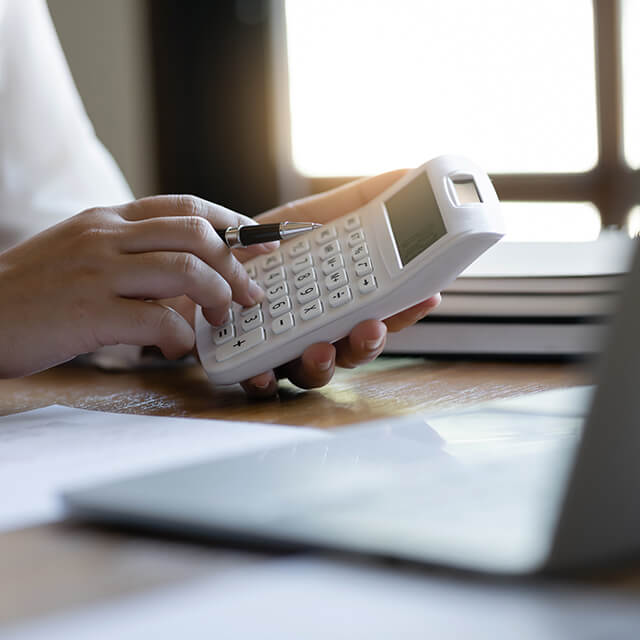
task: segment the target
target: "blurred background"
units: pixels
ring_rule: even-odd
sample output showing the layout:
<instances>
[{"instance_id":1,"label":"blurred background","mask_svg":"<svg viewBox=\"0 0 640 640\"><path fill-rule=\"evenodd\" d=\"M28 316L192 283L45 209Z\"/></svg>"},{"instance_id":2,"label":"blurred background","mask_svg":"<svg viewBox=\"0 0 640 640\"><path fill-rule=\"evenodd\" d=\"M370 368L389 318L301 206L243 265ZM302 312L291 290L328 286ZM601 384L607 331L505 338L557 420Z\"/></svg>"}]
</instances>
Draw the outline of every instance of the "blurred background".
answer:
<instances>
[{"instance_id":1,"label":"blurred background","mask_svg":"<svg viewBox=\"0 0 640 640\"><path fill-rule=\"evenodd\" d=\"M505 209L510 240L592 240L604 226L626 227L633 236L640 228L640 40L635 32L640 22L640 0L283 0L49 0L48 4L80 93L100 138L113 154L137 196L170 192L193 193L251 215L295 197L323 190L358 176L417 165L442 152L470 156L490 173Z\"/></svg>"}]
</instances>

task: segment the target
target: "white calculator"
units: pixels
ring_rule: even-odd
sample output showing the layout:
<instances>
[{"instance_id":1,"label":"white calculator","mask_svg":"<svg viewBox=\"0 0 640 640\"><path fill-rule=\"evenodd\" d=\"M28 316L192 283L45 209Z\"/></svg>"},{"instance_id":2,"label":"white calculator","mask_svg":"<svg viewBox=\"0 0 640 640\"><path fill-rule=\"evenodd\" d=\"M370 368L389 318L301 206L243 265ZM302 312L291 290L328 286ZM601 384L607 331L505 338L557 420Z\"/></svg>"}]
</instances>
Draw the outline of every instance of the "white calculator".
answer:
<instances>
[{"instance_id":1,"label":"white calculator","mask_svg":"<svg viewBox=\"0 0 640 640\"><path fill-rule=\"evenodd\" d=\"M309 345L320 342L334 342L347 335L356 324L367 319L384 319L445 289L465 268L503 236L504 228L497 196L488 175L468 159L455 156L441 156L408 173L368 204L309 233L281 244L278 250L244 263L249 275L263 287L267 296L262 303L246 309L233 303L225 326L215 327L207 322L199 307L196 316L196 344L202 364L214 384L229 384L244 380L299 357Z\"/></svg>"}]
</instances>

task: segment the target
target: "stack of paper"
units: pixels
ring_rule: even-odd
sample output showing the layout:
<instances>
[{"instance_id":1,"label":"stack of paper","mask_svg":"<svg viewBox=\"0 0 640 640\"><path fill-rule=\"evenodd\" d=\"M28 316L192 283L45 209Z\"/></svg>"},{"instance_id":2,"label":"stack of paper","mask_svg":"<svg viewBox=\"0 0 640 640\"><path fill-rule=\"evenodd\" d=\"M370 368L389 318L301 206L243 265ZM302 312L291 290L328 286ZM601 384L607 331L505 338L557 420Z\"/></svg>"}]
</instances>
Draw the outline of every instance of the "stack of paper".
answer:
<instances>
[{"instance_id":1,"label":"stack of paper","mask_svg":"<svg viewBox=\"0 0 640 640\"><path fill-rule=\"evenodd\" d=\"M392 353L492 355L571 356L588 354L598 350L605 326L613 311L630 265L634 243L625 232L605 230L596 241L568 243L530 243L502 242L491 249L466 270L443 294L442 304L424 320L402 332L390 335L386 351Z\"/></svg>"},{"instance_id":2,"label":"stack of paper","mask_svg":"<svg viewBox=\"0 0 640 640\"><path fill-rule=\"evenodd\" d=\"M120 414L84 410L55 405L0 418L0 532L59 519L63 516L64 511L58 494L64 489L112 480L131 474L218 457L226 457L320 437L334 437L325 430L246 422Z\"/></svg>"}]
</instances>

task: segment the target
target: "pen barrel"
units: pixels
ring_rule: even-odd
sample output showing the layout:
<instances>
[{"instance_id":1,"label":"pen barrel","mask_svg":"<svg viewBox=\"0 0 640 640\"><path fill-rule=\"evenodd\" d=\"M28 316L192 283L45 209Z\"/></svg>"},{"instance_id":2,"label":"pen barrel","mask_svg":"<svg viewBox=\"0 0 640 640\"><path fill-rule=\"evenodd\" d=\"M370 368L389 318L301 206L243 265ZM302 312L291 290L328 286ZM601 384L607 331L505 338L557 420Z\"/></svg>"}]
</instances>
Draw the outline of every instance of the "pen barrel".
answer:
<instances>
[{"instance_id":1,"label":"pen barrel","mask_svg":"<svg viewBox=\"0 0 640 640\"><path fill-rule=\"evenodd\" d=\"M245 246L266 242L272 242L280 239L280 223L271 223L273 224L251 225L244 225L238 228L238 236L241 243Z\"/></svg>"}]
</instances>

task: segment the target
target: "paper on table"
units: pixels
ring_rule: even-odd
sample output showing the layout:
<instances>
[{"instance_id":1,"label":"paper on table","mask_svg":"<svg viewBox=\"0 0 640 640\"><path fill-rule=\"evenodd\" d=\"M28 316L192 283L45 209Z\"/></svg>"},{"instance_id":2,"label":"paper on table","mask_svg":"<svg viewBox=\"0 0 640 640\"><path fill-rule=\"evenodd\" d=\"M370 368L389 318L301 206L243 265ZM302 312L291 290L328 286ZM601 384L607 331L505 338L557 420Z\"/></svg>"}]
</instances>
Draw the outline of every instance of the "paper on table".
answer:
<instances>
[{"instance_id":1,"label":"paper on table","mask_svg":"<svg viewBox=\"0 0 640 640\"><path fill-rule=\"evenodd\" d=\"M57 615L15 627L3 636L8 640L78 640L90 637L94 640L137 640L141 638L160 640L184 637L194 640L214 638L305 639L340 639L437 638L443 640L470 638L477 640L580 640L602 638L637 638L640 619L637 599L602 589L546 583L503 583L424 574L418 571L404 572L374 565L342 564L305 557L264 562L257 566L223 572L184 584L91 607L83 611Z\"/></svg>"},{"instance_id":2,"label":"paper on table","mask_svg":"<svg viewBox=\"0 0 640 640\"><path fill-rule=\"evenodd\" d=\"M0 418L0 531L58 519L63 513L58 494L63 489L204 458L225 456L315 437L329 437L326 432L307 428L278 426L268 424L185 418L171 418L97 412L54 405L48 407Z\"/></svg>"}]
</instances>

